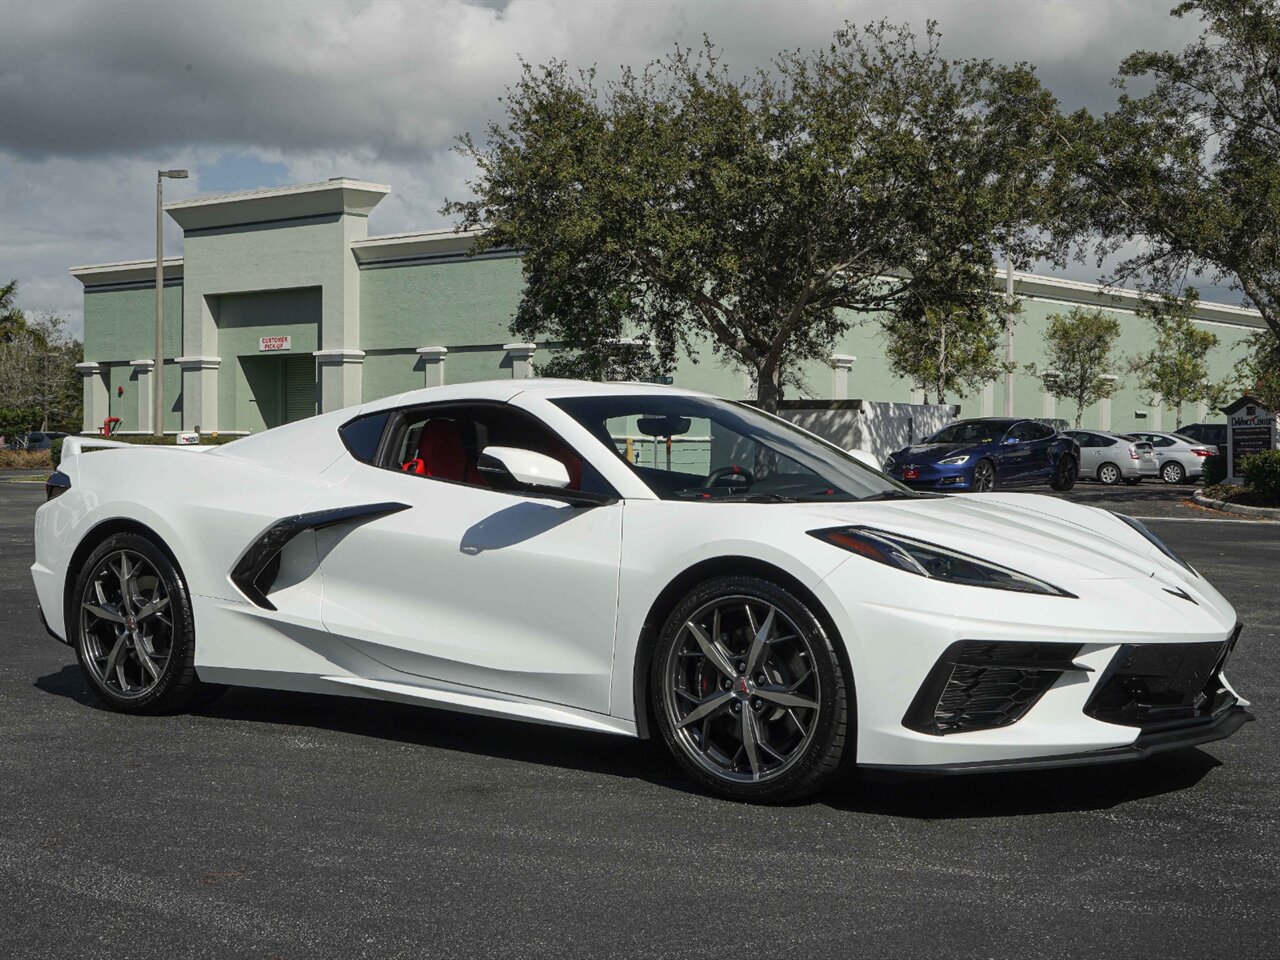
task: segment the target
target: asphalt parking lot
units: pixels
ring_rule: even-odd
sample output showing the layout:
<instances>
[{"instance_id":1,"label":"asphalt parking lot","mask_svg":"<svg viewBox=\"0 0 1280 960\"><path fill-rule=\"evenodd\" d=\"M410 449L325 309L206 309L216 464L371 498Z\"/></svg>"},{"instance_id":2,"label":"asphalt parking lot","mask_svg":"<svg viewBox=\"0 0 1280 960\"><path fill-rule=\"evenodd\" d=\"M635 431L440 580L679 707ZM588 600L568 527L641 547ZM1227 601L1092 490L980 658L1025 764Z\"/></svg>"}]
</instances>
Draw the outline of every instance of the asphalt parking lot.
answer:
<instances>
[{"instance_id":1,"label":"asphalt parking lot","mask_svg":"<svg viewBox=\"0 0 1280 960\"><path fill-rule=\"evenodd\" d=\"M102 710L88 693L70 650L47 638L37 620L29 577L32 515L44 495L39 485L0 484L0 940L5 955L23 957L723 957L732 953L763 957L1128 957L1275 956L1280 950L1280 750L1275 731L1280 695L1280 524L1230 521L1183 504L1190 488L1080 486L1067 497L1141 516L1234 602L1247 627L1229 673L1260 718L1229 740L1135 764L1015 775L851 783L808 802L778 808L746 807L698 795L660 751L646 743L365 701L236 689L195 715L136 719Z\"/></svg>"}]
</instances>

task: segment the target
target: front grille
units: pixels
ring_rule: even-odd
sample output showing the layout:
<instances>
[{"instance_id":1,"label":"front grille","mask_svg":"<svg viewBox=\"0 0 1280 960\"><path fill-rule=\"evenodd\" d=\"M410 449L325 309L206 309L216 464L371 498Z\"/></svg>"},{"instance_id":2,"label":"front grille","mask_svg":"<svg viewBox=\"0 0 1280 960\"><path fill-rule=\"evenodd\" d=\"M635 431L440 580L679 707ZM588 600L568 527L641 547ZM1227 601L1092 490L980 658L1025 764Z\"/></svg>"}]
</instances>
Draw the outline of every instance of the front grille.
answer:
<instances>
[{"instance_id":1,"label":"front grille","mask_svg":"<svg viewBox=\"0 0 1280 960\"><path fill-rule=\"evenodd\" d=\"M904 726L922 732L941 735L997 728L1011 724L1023 717L1064 672L1079 670L1072 662L1081 649L1080 644L1016 642L961 641L948 648L926 678L903 719Z\"/></svg>"},{"instance_id":2,"label":"front grille","mask_svg":"<svg viewBox=\"0 0 1280 960\"><path fill-rule=\"evenodd\" d=\"M1222 669L1241 632L1238 626L1226 641L1205 643L1123 645L1116 653L1084 709L1085 714L1101 721L1147 729L1160 729L1206 721L1236 701L1222 680Z\"/></svg>"}]
</instances>

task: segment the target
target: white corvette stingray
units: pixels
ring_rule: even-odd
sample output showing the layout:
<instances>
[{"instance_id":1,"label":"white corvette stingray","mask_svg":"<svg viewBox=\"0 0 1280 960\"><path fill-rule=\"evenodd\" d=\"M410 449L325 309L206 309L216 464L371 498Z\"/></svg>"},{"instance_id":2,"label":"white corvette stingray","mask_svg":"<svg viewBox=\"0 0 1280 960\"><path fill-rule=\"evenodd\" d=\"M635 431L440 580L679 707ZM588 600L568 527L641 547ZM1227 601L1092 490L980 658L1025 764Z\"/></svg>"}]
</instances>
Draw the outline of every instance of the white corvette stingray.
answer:
<instances>
[{"instance_id":1,"label":"white corvette stingray","mask_svg":"<svg viewBox=\"0 0 1280 960\"><path fill-rule=\"evenodd\" d=\"M1250 717L1222 671L1239 631L1234 611L1216 590L1135 520L1056 499L1020 494L939 496L915 493L812 435L748 407L694 392L644 385L515 380L426 389L309 419L214 448L156 448L70 438L36 519L35 586L49 632L74 647L89 684L105 704L128 713L170 712L225 684L377 698L664 741L694 779L728 797L769 802L815 791L845 765L954 773L1123 760L1228 736Z\"/></svg>"}]
</instances>

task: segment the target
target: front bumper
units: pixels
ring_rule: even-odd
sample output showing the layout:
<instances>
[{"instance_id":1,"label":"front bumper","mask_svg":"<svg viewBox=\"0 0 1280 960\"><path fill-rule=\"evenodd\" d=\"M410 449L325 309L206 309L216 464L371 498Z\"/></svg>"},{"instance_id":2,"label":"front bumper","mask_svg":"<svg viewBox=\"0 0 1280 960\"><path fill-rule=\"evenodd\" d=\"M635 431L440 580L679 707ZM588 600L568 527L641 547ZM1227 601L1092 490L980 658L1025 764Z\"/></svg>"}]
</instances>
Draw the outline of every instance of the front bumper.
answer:
<instances>
[{"instance_id":1,"label":"front bumper","mask_svg":"<svg viewBox=\"0 0 1280 960\"><path fill-rule=\"evenodd\" d=\"M1132 744L1091 751L1047 757L1032 757L1001 760L917 765L863 764L864 769L888 772L945 775L1051 769L1065 767L1141 760L1161 752L1187 748L1223 739L1233 734L1246 723L1257 719L1243 707L1233 706L1208 723L1189 727L1140 734Z\"/></svg>"},{"instance_id":2,"label":"front bumper","mask_svg":"<svg viewBox=\"0 0 1280 960\"><path fill-rule=\"evenodd\" d=\"M958 465L924 464L893 464L884 471L894 479L914 489L935 491L964 491L973 489L973 468L976 463L972 462ZM903 475L909 470L914 470L915 476Z\"/></svg>"}]
</instances>

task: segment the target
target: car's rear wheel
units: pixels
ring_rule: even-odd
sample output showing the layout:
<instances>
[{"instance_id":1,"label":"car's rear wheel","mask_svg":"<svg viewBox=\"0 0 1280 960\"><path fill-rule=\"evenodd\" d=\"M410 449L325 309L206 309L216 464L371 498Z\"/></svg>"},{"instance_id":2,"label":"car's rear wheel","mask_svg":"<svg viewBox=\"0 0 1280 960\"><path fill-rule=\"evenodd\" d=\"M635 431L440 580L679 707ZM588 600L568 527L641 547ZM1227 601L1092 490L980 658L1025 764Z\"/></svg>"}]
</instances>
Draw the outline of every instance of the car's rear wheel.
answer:
<instances>
[{"instance_id":1,"label":"car's rear wheel","mask_svg":"<svg viewBox=\"0 0 1280 960\"><path fill-rule=\"evenodd\" d=\"M1104 463L1098 469L1097 476L1099 481L1107 485L1114 485L1120 482L1122 478L1120 470L1115 464L1109 463Z\"/></svg>"},{"instance_id":2,"label":"car's rear wheel","mask_svg":"<svg viewBox=\"0 0 1280 960\"><path fill-rule=\"evenodd\" d=\"M807 603L775 583L752 576L724 576L691 589L670 614L660 636L653 661L651 690L659 726L670 751L695 780L715 792L735 800L773 803L814 793L832 780L853 742L846 679L841 662L818 616Z\"/></svg>"},{"instance_id":3,"label":"car's rear wheel","mask_svg":"<svg viewBox=\"0 0 1280 960\"><path fill-rule=\"evenodd\" d=\"M1174 461L1166 463L1162 468L1161 473L1162 480L1168 484L1180 484L1185 481L1186 471L1180 463Z\"/></svg>"},{"instance_id":4,"label":"car's rear wheel","mask_svg":"<svg viewBox=\"0 0 1280 960\"><path fill-rule=\"evenodd\" d=\"M981 460L975 465L973 479L973 490L979 492L994 491L996 483L996 476L993 464L987 460Z\"/></svg>"},{"instance_id":5,"label":"car's rear wheel","mask_svg":"<svg viewBox=\"0 0 1280 960\"><path fill-rule=\"evenodd\" d=\"M1077 466L1074 457L1069 455L1061 457L1055 469L1051 485L1054 490L1063 492L1071 490L1074 486L1077 478Z\"/></svg>"},{"instance_id":6,"label":"car's rear wheel","mask_svg":"<svg viewBox=\"0 0 1280 960\"><path fill-rule=\"evenodd\" d=\"M94 693L111 708L123 712L145 714L170 712L188 705L203 690L194 670L194 635L191 605L183 578L167 555L153 541L134 533L120 533L109 537L92 552L76 578L67 620L80 665Z\"/></svg>"}]
</instances>

